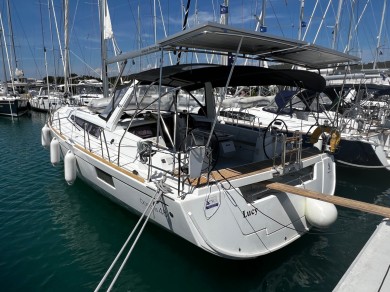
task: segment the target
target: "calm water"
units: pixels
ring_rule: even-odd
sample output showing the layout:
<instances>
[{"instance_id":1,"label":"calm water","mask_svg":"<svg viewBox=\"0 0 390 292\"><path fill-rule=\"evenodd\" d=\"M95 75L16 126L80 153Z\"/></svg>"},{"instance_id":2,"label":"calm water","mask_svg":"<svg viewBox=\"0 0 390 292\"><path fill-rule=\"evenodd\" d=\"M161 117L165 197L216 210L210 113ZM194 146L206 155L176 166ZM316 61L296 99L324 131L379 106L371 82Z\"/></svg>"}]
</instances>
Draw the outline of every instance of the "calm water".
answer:
<instances>
[{"instance_id":1,"label":"calm water","mask_svg":"<svg viewBox=\"0 0 390 292\"><path fill-rule=\"evenodd\" d=\"M40 146L40 133L46 114L32 113L31 117L26 116L15 120L0 117L0 280L1 291L90 291L95 288L130 233L138 218L123 208L116 205L89 187L78 179L73 186L68 186L63 178L62 164L54 168L49 161L49 152ZM294 243L274 253L254 260L244 261L234 261L222 259L204 252L185 241L151 224L147 226L115 286L113 291L331 291L379 223L380 217L338 207L340 217L333 226L325 230L315 229ZM338 180L336 194L372 203L376 203L390 206L390 173L383 170L356 170L338 167Z\"/></svg>"}]
</instances>

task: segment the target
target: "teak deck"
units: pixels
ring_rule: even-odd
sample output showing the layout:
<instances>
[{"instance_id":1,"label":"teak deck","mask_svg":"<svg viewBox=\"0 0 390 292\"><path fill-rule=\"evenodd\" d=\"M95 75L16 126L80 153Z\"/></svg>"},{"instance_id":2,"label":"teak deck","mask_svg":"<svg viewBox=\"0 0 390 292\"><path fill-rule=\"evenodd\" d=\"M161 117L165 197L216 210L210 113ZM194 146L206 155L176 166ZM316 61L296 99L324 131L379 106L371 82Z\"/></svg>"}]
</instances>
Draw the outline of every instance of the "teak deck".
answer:
<instances>
[{"instance_id":1,"label":"teak deck","mask_svg":"<svg viewBox=\"0 0 390 292\"><path fill-rule=\"evenodd\" d=\"M266 172L271 170L273 166L273 159L262 161L223 169L217 170L212 171L208 177L207 173L203 173L201 177L194 179L190 179L189 181L192 186L201 187L209 184L213 184L225 180L233 180L242 178L248 176L255 175L261 173ZM321 154L318 150L312 148L302 149L302 160Z\"/></svg>"}]
</instances>

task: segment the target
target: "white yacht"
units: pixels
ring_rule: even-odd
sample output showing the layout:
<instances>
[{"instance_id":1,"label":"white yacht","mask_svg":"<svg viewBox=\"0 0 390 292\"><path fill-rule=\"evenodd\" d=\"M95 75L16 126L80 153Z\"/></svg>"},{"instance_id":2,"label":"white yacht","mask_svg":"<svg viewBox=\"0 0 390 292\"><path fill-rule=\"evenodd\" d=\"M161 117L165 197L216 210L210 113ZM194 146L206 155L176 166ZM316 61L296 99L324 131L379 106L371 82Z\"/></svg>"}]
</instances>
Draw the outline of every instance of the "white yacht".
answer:
<instances>
[{"instance_id":1,"label":"white yacht","mask_svg":"<svg viewBox=\"0 0 390 292\"><path fill-rule=\"evenodd\" d=\"M232 107L226 107L221 113L220 120L230 124L235 124L246 127L254 127L291 134L297 131L303 135L306 143L314 143L319 149L332 152L336 160L341 164L363 168L382 168L390 170L390 132L388 118L390 111L383 98L388 94L388 90L380 90L375 92L382 95L382 99L377 96L373 100L374 93L370 96L363 97L364 88L357 91L352 87L344 86L327 86L322 92L297 88L293 91L280 91L275 97L273 102L266 106L256 106L248 108Z\"/></svg>"},{"instance_id":2,"label":"white yacht","mask_svg":"<svg viewBox=\"0 0 390 292\"><path fill-rule=\"evenodd\" d=\"M51 163L58 164L63 159L65 178L70 185L78 177L116 202L212 254L233 259L246 259L253 258L278 250L299 238L314 226L327 227L337 219L337 211L334 205L285 192L267 189L265 183L278 182L332 195L335 189L336 175L333 157L312 147L303 149L301 136L274 135L271 131L257 131L218 122L220 101L214 97L219 87L221 98L229 86L258 86L271 83L290 86L309 79L319 91L326 85L323 77L314 73L299 71L289 77L280 74L270 75L270 71L256 66L198 64L182 64L143 71L129 76L129 87L114 87L111 101L102 113L98 113L85 106L66 105L53 113L42 130L42 144L50 148ZM108 64L160 52L162 58L169 52L185 49L190 55L193 51L226 55L227 51L239 57L267 57L275 60L309 64L313 67L321 66L330 60L341 62L351 60L342 54L302 42L284 39L213 23L208 23L176 34L139 51L126 53L109 59ZM190 109L195 102L200 107L197 112L185 110L185 102L178 101L185 91ZM158 95L140 94L140 88L157 86L161 88Z\"/></svg>"},{"instance_id":3,"label":"white yacht","mask_svg":"<svg viewBox=\"0 0 390 292\"><path fill-rule=\"evenodd\" d=\"M54 111L60 107L65 103L65 101L63 97L63 93L59 92L56 88L52 86L48 88L47 86L43 86L39 88L39 93L30 98L30 100L29 100L32 110L37 111L45 112Z\"/></svg>"},{"instance_id":4,"label":"white yacht","mask_svg":"<svg viewBox=\"0 0 390 292\"><path fill-rule=\"evenodd\" d=\"M97 100L98 101L104 98L103 93L103 87L102 83L97 80L93 79L92 79L80 81L76 84L72 84L70 87L71 91L73 92L72 97L74 100L74 102L80 105L88 105L92 102Z\"/></svg>"}]
</instances>

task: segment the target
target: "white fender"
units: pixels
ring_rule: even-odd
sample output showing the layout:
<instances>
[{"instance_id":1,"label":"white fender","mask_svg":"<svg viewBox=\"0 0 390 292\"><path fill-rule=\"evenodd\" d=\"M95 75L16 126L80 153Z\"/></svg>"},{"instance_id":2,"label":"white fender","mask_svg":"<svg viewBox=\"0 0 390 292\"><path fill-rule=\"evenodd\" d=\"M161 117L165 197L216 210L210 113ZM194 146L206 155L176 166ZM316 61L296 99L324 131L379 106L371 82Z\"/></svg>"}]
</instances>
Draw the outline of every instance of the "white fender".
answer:
<instances>
[{"instance_id":1,"label":"white fender","mask_svg":"<svg viewBox=\"0 0 390 292\"><path fill-rule=\"evenodd\" d=\"M41 143L43 147L47 148L50 144L50 131L49 127L45 124L41 131Z\"/></svg>"},{"instance_id":2,"label":"white fender","mask_svg":"<svg viewBox=\"0 0 390 292\"><path fill-rule=\"evenodd\" d=\"M72 185L76 178L76 158L74 154L73 154L69 149L64 158L64 169L65 179L69 185Z\"/></svg>"},{"instance_id":3,"label":"white fender","mask_svg":"<svg viewBox=\"0 0 390 292\"><path fill-rule=\"evenodd\" d=\"M55 166L59 163L60 159L60 147L58 139L55 137L54 137L51 142L50 145L50 160L53 166Z\"/></svg>"},{"instance_id":4,"label":"white fender","mask_svg":"<svg viewBox=\"0 0 390 292\"><path fill-rule=\"evenodd\" d=\"M306 198L306 202L305 215L308 222L312 225L319 228L324 228L329 226L334 223L337 218L337 209L333 204L313 199Z\"/></svg>"}]
</instances>

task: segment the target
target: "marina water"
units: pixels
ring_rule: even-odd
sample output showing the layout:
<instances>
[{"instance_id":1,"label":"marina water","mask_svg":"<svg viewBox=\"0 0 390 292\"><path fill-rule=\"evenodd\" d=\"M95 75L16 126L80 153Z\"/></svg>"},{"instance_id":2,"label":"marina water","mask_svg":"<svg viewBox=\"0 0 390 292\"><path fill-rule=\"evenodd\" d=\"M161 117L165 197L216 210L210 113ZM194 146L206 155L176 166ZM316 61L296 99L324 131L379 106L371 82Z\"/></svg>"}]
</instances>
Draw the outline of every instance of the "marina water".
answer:
<instances>
[{"instance_id":1,"label":"marina water","mask_svg":"<svg viewBox=\"0 0 390 292\"><path fill-rule=\"evenodd\" d=\"M0 117L0 279L1 291L93 291L112 262L135 225L138 217L99 194L79 179L71 187L65 182L62 163L55 167L50 164L49 152L41 146L40 133L46 119L46 114L34 112L18 119ZM220 258L203 251L184 240L150 223L146 227L131 256L112 291L331 291L364 245L382 218L378 216L338 207L339 216L335 224L324 230L314 228L304 236L281 250L253 260L235 261ZM380 169L355 169L337 166L337 195L370 203L390 206L390 172ZM102 286L104 291L109 286Z\"/></svg>"}]
</instances>

